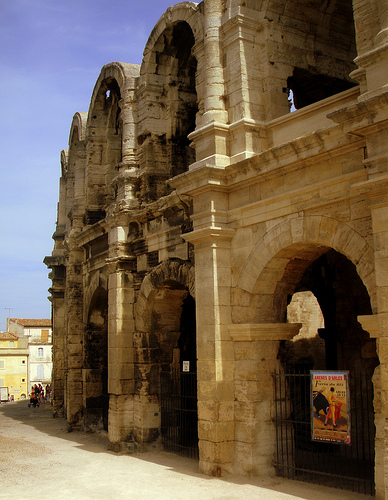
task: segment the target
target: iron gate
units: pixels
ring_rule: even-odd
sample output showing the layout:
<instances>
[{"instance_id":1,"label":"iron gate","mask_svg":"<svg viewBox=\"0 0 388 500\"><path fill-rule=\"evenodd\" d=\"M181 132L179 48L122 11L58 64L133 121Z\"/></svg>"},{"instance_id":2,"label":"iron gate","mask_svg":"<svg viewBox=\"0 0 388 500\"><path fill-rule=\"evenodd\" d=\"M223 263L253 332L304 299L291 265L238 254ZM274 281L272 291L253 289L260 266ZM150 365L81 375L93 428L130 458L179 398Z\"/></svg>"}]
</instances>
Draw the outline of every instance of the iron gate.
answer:
<instances>
[{"instance_id":1,"label":"iron gate","mask_svg":"<svg viewBox=\"0 0 388 500\"><path fill-rule=\"evenodd\" d=\"M318 483L333 487L354 491L365 494L374 495L374 438L375 434L373 410L373 389L370 373L356 373L350 372L349 380L351 403L351 445L317 442L311 440L311 432L310 373L292 373L274 372L275 403L275 417L277 446L276 469L278 475L286 478Z\"/></svg>"},{"instance_id":2,"label":"iron gate","mask_svg":"<svg viewBox=\"0 0 388 500\"><path fill-rule=\"evenodd\" d=\"M161 439L165 450L184 456L192 458L198 458L198 425L197 402L197 378L196 373L174 371L176 372L161 372L160 380L161 388Z\"/></svg>"}]
</instances>

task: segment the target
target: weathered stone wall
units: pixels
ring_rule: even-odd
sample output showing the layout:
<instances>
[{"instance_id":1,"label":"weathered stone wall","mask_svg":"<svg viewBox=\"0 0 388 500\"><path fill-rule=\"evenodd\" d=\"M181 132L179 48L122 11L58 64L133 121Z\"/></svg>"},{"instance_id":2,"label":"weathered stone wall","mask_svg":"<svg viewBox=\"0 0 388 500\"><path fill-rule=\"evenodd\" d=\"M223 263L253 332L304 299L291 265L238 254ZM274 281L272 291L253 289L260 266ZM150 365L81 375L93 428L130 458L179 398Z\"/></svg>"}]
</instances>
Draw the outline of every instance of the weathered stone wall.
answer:
<instances>
[{"instance_id":1,"label":"weathered stone wall","mask_svg":"<svg viewBox=\"0 0 388 500\"><path fill-rule=\"evenodd\" d=\"M177 370L184 337L195 337L200 471L217 476L231 471L246 474L274 474L273 462L276 446L271 372L292 364L312 364L317 368L374 370L375 471L376 497L384 498L388 482L386 442L387 343L386 242L387 227L388 11L383 0L290 1L206 0L199 4L184 1L166 11L149 36L141 66L115 62L104 66L93 90L89 112L74 114L67 151L63 151L57 226L54 251L44 260L51 269L54 337L54 411L64 411L70 425L107 429L112 449L144 450L158 448L161 442L161 405L160 372ZM299 320L287 319L287 308L295 293L309 291L315 296L324 317L324 325L313 325L315 345L308 343ZM196 319L187 320L186 306L195 302ZM296 111L290 112L291 90Z\"/></svg>"}]
</instances>

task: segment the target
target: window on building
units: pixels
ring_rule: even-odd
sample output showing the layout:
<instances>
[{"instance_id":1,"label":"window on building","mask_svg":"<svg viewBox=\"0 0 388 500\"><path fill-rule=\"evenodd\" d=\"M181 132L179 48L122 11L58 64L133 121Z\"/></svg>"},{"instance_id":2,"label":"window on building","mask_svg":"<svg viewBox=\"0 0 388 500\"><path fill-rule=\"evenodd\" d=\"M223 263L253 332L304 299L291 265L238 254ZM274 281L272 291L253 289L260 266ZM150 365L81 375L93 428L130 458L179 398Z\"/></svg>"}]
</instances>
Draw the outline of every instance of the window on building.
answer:
<instances>
[{"instance_id":1,"label":"window on building","mask_svg":"<svg viewBox=\"0 0 388 500\"><path fill-rule=\"evenodd\" d=\"M22 383L25 383L26 379L25 381L25 378L23 378L21 379Z\"/></svg>"},{"instance_id":2,"label":"window on building","mask_svg":"<svg viewBox=\"0 0 388 500\"><path fill-rule=\"evenodd\" d=\"M22 361L22 365L25 365L26 364L26 360L24 358Z\"/></svg>"},{"instance_id":3,"label":"window on building","mask_svg":"<svg viewBox=\"0 0 388 500\"><path fill-rule=\"evenodd\" d=\"M38 348L38 357L43 357L43 348Z\"/></svg>"},{"instance_id":4,"label":"window on building","mask_svg":"<svg viewBox=\"0 0 388 500\"><path fill-rule=\"evenodd\" d=\"M38 365L37 368L37 379L39 380L43 380L44 378L44 366L42 365Z\"/></svg>"},{"instance_id":5,"label":"window on building","mask_svg":"<svg viewBox=\"0 0 388 500\"><path fill-rule=\"evenodd\" d=\"M14 343L15 342L11 341L9 343L9 348L14 348Z\"/></svg>"},{"instance_id":6,"label":"window on building","mask_svg":"<svg viewBox=\"0 0 388 500\"><path fill-rule=\"evenodd\" d=\"M49 334L49 330L41 330L41 341L44 342L48 342Z\"/></svg>"},{"instance_id":7,"label":"window on building","mask_svg":"<svg viewBox=\"0 0 388 500\"><path fill-rule=\"evenodd\" d=\"M0 369L5 369L5 360L0 360Z\"/></svg>"}]
</instances>

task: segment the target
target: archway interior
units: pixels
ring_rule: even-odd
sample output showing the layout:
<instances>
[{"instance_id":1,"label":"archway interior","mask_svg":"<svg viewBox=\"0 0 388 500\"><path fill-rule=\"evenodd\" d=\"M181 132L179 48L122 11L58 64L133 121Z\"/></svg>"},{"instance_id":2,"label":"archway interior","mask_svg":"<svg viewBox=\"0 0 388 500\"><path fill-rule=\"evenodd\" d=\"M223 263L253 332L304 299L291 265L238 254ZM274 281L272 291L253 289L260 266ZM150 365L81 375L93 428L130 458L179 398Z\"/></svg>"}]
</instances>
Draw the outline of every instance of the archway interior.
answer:
<instances>
[{"instance_id":1,"label":"archway interior","mask_svg":"<svg viewBox=\"0 0 388 500\"><path fill-rule=\"evenodd\" d=\"M374 450L374 427L372 374L378 363L375 340L370 338L357 321L357 316L371 314L371 307L368 293L357 273L356 267L347 258L333 250L329 250L303 268L291 260L285 270L283 281L278 287L287 297L287 321L303 323L300 334L293 339L282 343L279 353L279 357L286 373L299 375L288 380L288 392L291 417L294 421L292 434L294 443L292 459L297 475L299 470L312 471L310 479L322 483L323 472L332 478L333 486L351 489L361 487L358 491L373 492ZM350 408L346 407L346 417L351 425L351 445L312 442L310 425L313 408L308 374L310 370L349 370L350 394ZM315 410L314 416L326 427L328 410L328 406ZM341 479L334 480L335 475Z\"/></svg>"},{"instance_id":2,"label":"archway interior","mask_svg":"<svg viewBox=\"0 0 388 500\"><path fill-rule=\"evenodd\" d=\"M90 118L88 134L90 138L87 143L87 163L85 185L86 183L86 201L85 224L93 224L105 218L108 206L114 201L115 193L112 182L122 159L122 120L120 104L121 98L120 88L116 80L110 77L102 82L95 99L94 106L90 111Z\"/></svg>"},{"instance_id":3,"label":"archway interior","mask_svg":"<svg viewBox=\"0 0 388 500\"><path fill-rule=\"evenodd\" d=\"M157 286L152 301L152 310L150 328L150 334L157 346L153 362L158 364L160 373L160 381L159 398L161 413L161 427L160 432L162 443L165 449L185 456L198 457L197 400L196 373L196 321L195 300L185 288L180 283L173 281L165 281Z\"/></svg>"},{"instance_id":4,"label":"archway interior","mask_svg":"<svg viewBox=\"0 0 388 500\"><path fill-rule=\"evenodd\" d=\"M89 310L87 324L85 330L83 349L83 391L84 423L86 428L101 427L105 430L108 430L108 413L109 407L108 384L108 328L107 324L108 302L107 290L98 287L92 298Z\"/></svg>"},{"instance_id":5,"label":"archway interior","mask_svg":"<svg viewBox=\"0 0 388 500\"><path fill-rule=\"evenodd\" d=\"M370 338L367 332L363 331L361 326L357 319L358 315L368 315L372 313L370 301L368 293L357 273L355 266L344 256L333 250L329 250L308 265L301 275L294 274L294 282L289 282L287 286L293 288L287 290L287 304L291 303L293 293L309 291L314 297L322 312L324 324L316 330L318 334L325 344L325 351L319 356L305 361L306 366L314 366L319 369L323 368L331 370L365 370L372 373L378 362L375 340ZM284 276L291 277L295 268L293 259L286 268ZM311 312L317 314L316 305L311 307ZM304 308L306 313L306 302L300 307L300 313ZM301 363L302 359L298 361L294 358L293 363ZM284 358L286 364L290 363L290 359ZM297 340L293 340L289 345L296 344ZM314 318L310 313L309 322Z\"/></svg>"},{"instance_id":6,"label":"archway interior","mask_svg":"<svg viewBox=\"0 0 388 500\"><path fill-rule=\"evenodd\" d=\"M148 72L145 76L147 83L147 88L152 89L146 95L139 113L139 133L138 137L141 186L141 198L146 201L153 201L168 193L168 187L165 181L188 170L190 164L195 161L195 153L188 136L195 128L198 109L196 84L197 61L194 55L194 48L195 40L191 27L187 22L182 21L167 27L155 43L147 68ZM147 106L147 111L141 108Z\"/></svg>"}]
</instances>

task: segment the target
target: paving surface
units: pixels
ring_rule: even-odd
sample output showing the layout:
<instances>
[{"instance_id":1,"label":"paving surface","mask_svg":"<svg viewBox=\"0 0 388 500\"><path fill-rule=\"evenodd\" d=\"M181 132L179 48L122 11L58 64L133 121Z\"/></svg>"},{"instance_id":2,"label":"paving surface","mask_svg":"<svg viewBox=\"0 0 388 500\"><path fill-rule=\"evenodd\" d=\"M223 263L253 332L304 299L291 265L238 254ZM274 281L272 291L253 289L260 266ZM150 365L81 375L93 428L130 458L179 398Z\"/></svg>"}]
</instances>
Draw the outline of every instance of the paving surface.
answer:
<instances>
[{"instance_id":1,"label":"paving surface","mask_svg":"<svg viewBox=\"0 0 388 500\"><path fill-rule=\"evenodd\" d=\"M46 500L90 500L152 499L161 500L222 499L315 500L365 500L371 497L309 484L277 478L255 479L236 477L212 478L198 473L198 465L196 461L179 457L165 452L128 455L108 452L106 436L76 432L68 433L65 419L52 417L50 405L42 405L38 408L29 408L26 401L0 404L0 499L22 500L34 498Z\"/></svg>"}]
</instances>

